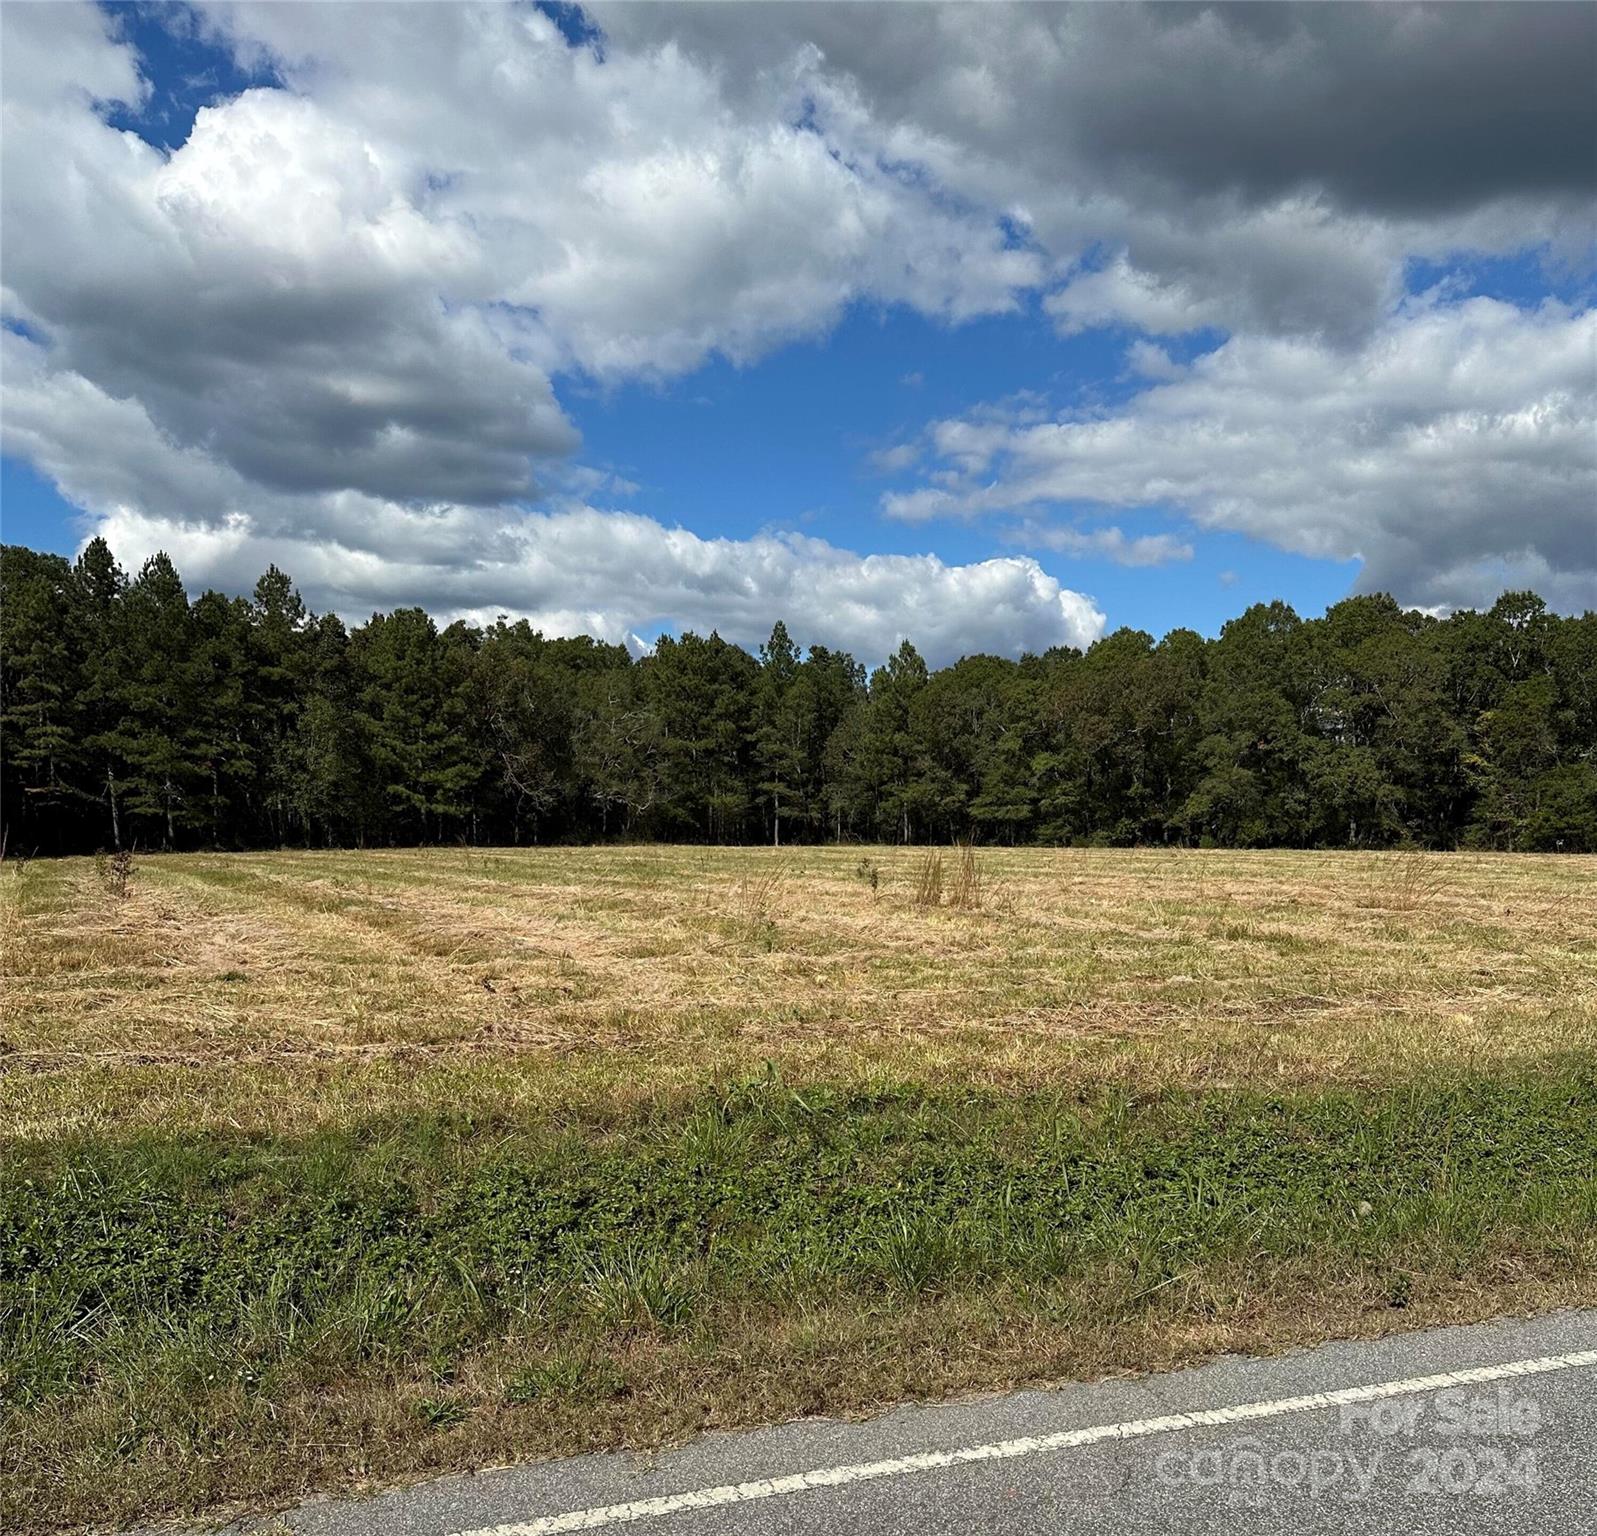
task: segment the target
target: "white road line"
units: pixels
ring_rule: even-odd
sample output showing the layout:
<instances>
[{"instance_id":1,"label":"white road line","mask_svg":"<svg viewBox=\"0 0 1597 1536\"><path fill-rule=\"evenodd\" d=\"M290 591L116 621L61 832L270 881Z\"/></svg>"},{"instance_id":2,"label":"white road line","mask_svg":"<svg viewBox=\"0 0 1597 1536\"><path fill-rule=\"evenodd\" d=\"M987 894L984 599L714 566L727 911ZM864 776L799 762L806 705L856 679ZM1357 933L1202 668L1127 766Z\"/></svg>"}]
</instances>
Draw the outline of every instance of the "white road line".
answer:
<instances>
[{"instance_id":1,"label":"white road line","mask_svg":"<svg viewBox=\"0 0 1597 1536\"><path fill-rule=\"evenodd\" d=\"M718 1507L975 1462L1012 1459L1047 1451L1064 1450L1104 1440L1125 1439L1285 1415L1412 1394L1597 1365L1597 1349L1360 1386L1332 1391L1096 1426L945 1451L929 1451L876 1462L842 1466L580 1510L457 1533L461 1536L555 1536L684 1512Z\"/></svg>"}]
</instances>

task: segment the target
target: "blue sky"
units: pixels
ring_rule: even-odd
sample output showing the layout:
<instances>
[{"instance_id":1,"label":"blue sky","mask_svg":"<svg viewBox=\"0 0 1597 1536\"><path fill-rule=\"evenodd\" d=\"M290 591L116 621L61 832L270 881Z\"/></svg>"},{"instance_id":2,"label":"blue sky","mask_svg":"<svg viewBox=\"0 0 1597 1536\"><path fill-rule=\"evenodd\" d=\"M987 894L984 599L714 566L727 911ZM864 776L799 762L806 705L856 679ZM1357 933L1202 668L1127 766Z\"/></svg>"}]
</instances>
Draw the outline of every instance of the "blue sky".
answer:
<instances>
[{"instance_id":1,"label":"blue sky","mask_svg":"<svg viewBox=\"0 0 1597 1536\"><path fill-rule=\"evenodd\" d=\"M1059 339L1033 315L1005 317L948 327L909 313L860 310L823 338L790 344L755 364L740 366L716 358L679 380L604 387L578 377L562 395L583 436L583 459L637 485L624 505L708 536L739 537L760 526L795 531L843 545L908 554L931 549L952 563L1013 553L1013 545L979 522L926 527L882 518L876 505L883 487L903 480L872 468L871 453L913 432L928 415L957 415L984 401L1026 390L1066 403L1124 398L1123 339L1106 333ZM1228 531L1199 531L1179 511L1148 509L1129 521L1137 532L1174 532L1193 544L1193 559L1152 568L1130 568L1105 559L1041 554L1041 563L1068 584L1092 595L1115 623L1159 634L1183 625L1211 635L1249 604L1283 598L1308 615L1347 595L1357 571L1357 562L1307 558ZM5 539L72 555L94 526L25 461L4 459Z\"/></svg>"},{"instance_id":2,"label":"blue sky","mask_svg":"<svg viewBox=\"0 0 1597 1536\"><path fill-rule=\"evenodd\" d=\"M1014 553L1014 545L984 523L908 524L879 516L882 489L907 480L874 468L872 454L913 434L928 417L956 417L975 406L1025 391L1069 408L1122 401L1133 392L1124 372L1125 336L1113 331L1060 339L1029 305L1026 313L947 326L906 311L855 310L824 338L792 344L744 368L717 359L667 388L636 384L566 397L584 436L585 457L639 484L630 506L708 534L738 536L758 524L810 534L839 544L914 555L929 548L952 563ZM1158 634L1182 625L1212 633L1249 603L1283 597L1308 613L1346 596L1357 569L1354 562L1308 559L1229 532L1199 532L1179 510L1150 508L1117 522L1138 533L1170 532L1192 543L1194 558L1158 567L1129 568L1104 559L1039 554L1040 562L1063 581L1092 595L1116 623ZM1087 513L1089 524L1118 521Z\"/></svg>"},{"instance_id":3,"label":"blue sky","mask_svg":"<svg viewBox=\"0 0 1597 1536\"><path fill-rule=\"evenodd\" d=\"M785 613L808 639L879 651L905 631L943 653L1086 642L1109 627L1216 629L1250 603L1282 597L1306 614L1371 586L1438 611L1531 584L1568 609L1597 595L1597 519L1592 518L1590 158L1549 167L1542 146L1505 144L1441 187L1409 93L1430 88L1388 21L1287 14L1288 37L1245 35L1255 18L989 10L985 25L929 7L877 7L848 18L798 7L769 27L741 7L564 10L550 29L532 11L51 6L52 19L7 13L7 224L7 425L0 507L5 539L70 553L97 531L130 563L167 546L193 584L244 590L269 558L289 568L314 604L352 614L408 601L481 619L501 610L615 638L712 625L748 644ZM1534 98L1549 120L1585 111L1558 51L1498 7L1447 23L1484 99ZM1377 186L1356 142L1339 161L1299 91L1251 105L1242 60L1277 42L1295 59L1336 61L1387 157ZM1073 118L1070 70L1124 60L1139 90L1169 71L1161 105L1117 130L1113 105ZM1252 111L1282 140L1269 154L1223 119ZM88 167L105 207L69 207L60 189ZM1450 85L1435 113L1457 143L1471 135ZM960 105L976 62L1006 101ZM914 44L926 78L907 82L891 60ZM1213 131L1214 151L1194 162L1189 140ZM502 61L474 85L478 54Z\"/></svg>"}]
</instances>

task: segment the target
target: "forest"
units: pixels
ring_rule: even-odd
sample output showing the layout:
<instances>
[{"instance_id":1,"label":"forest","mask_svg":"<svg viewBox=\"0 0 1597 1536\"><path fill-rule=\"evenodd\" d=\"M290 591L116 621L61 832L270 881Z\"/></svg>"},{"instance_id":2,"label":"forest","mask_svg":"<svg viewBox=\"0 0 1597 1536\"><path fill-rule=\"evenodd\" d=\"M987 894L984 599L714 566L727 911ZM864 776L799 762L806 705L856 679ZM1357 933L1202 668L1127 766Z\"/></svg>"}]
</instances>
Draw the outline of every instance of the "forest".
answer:
<instances>
[{"instance_id":1,"label":"forest","mask_svg":"<svg viewBox=\"0 0 1597 1536\"><path fill-rule=\"evenodd\" d=\"M208 591L191 601L171 560L159 553L130 578L98 538L75 561L13 545L0 552L0 777L5 849L13 856L138 849L572 842L612 839L787 843L833 840L1135 845L1474 848L1597 851L1597 613L1560 618L1532 592L1505 593L1490 609L1433 617L1378 595L1354 596L1307 620L1280 602L1252 606L1210 639L1181 628L1161 638L1123 628L1090 647L1011 659L978 654L932 671L908 640L876 670L819 643L801 651L780 622L756 655L713 634L666 636L644 657L588 637L549 638L523 622L439 627L422 608L400 608L355 627L307 609L287 574L269 568L248 600Z\"/></svg>"}]
</instances>

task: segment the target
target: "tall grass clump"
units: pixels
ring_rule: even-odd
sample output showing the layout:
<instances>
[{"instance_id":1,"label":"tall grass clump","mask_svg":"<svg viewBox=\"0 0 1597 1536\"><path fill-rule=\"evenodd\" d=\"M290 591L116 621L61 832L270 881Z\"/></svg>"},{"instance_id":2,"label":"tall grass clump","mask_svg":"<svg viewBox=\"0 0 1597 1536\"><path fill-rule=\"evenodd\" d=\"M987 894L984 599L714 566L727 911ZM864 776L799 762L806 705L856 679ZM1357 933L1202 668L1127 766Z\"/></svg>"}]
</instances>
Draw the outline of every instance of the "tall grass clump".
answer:
<instances>
[{"instance_id":1,"label":"tall grass clump","mask_svg":"<svg viewBox=\"0 0 1597 1536\"><path fill-rule=\"evenodd\" d=\"M616 1253L589 1262L584 1275L583 1292L596 1319L613 1328L642 1330L679 1328L689 1321L704 1296L703 1265L675 1263L658 1249L630 1243Z\"/></svg>"},{"instance_id":2,"label":"tall grass clump","mask_svg":"<svg viewBox=\"0 0 1597 1536\"><path fill-rule=\"evenodd\" d=\"M915 867L913 886L913 901L916 906L925 908L941 906L944 884L944 868L942 853L934 850L924 853Z\"/></svg>"},{"instance_id":3,"label":"tall grass clump","mask_svg":"<svg viewBox=\"0 0 1597 1536\"><path fill-rule=\"evenodd\" d=\"M746 941L768 948L774 947L778 934L773 912L783 884L784 870L779 868L741 875L737 884L734 903L735 921L740 937Z\"/></svg>"},{"instance_id":4,"label":"tall grass clump","mask_svg":"<svg viewBox=\"0 0 1597 1536\"><path fill-rule=\"evenodd\" d=\"M983 905L983 877L973 840L967 838L957 841L954 848L955 862L951 875L946 873L943 852L931 849L921 856L914 867L913 884L913 902L917 907L932 908L943 906L945 900L950 909L977 910Z\"/></svg>"},{"instance_id":5,"label":"tall grass clump","mask_svg":"<svg viewBox=\"0 0 1597 1536\"><path fill-rule=\"evenodd\" d=\"M1436 857L1415 848L1383 856L1380 878L1373 884L1367 904L1373 907L1408 912L1416 911L1429 906L1444 886L1443 872Z\"/></svg>"},{"instance_id":6,"label":"tall grass clump","mask_svg":"<svg viewBox=\"0 0 1597 1536\"><path fill-rule=\"evenodd\" d=\"M983 881L973 840L965 837L956 844L958 863L949 892L948 903L953 908L969 910L979 909L983 903Z\"/></svg>"},{"instance_id":7,"label":"tall grass clump","mask_svg":"<svg viewBox=\"0 0 1597 1536\"><path fill-rule=\"evenodd\" d=\"M957 1274L963 1258L963 1247L950 1221L924 1213L902 1216L888 1223L877 1238L874 1247L875 1266L891 1292L911 1298L934 1291Z\"/></svg>"}]
</instances>

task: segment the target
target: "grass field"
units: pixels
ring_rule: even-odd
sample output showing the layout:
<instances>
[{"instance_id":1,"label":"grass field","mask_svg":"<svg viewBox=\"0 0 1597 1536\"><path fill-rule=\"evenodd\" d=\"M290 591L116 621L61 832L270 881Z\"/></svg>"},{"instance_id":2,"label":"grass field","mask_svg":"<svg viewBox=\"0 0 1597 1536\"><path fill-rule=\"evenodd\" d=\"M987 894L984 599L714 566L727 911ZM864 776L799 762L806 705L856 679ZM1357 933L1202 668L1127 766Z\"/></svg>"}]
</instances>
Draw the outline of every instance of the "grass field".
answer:
<instances>
[{"instance_id":1,"label":"grass field","mask_svg":"<svg viewBox=\"0 0 1597 1536\"><path fill-rule=\"evenodd\" d=\"M1161 1366L1212 1354L1597 1298L1597 860L1568 857L1034 850L943 856L939 893L919 851L616 848L140 857L125 891L90 860L3 866L4 1019L0 1026L0 1289L7 1529L117 1524L553 1451L658 1441L709 1427L1055 1377Z\"/></svg>"}]
</instances>

